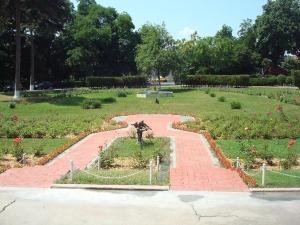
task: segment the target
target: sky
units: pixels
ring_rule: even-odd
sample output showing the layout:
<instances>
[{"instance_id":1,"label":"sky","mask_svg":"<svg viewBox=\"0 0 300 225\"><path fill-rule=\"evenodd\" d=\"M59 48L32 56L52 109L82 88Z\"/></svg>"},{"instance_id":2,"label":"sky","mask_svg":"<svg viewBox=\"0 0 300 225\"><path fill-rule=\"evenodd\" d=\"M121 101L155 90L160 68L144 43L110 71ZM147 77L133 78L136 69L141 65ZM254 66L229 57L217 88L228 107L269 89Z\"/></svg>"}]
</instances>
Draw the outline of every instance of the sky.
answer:
<instances>
[{"instance_id":1,"label":"sky","mask_svg":"<svg viewBox=\"0 0 300 225\"><path fill-rule=\"evenodd\" d=\"M240 25L243 20L249 18L253 20L262 13L262 7L268 0L95 0L100 4L106 7L111 7L116 8L118 12L126 12L131 16L137 30L144 24L148 22L156 24L160 24L165 23L168 30L174 37L179 39L184 38L189 38L190 34L196 31L200 37L209 36L214 36L224 23L232 27L236 36ZM77 4L77 0L71 0L76 7Z\"/></svg>"}]
</instances>

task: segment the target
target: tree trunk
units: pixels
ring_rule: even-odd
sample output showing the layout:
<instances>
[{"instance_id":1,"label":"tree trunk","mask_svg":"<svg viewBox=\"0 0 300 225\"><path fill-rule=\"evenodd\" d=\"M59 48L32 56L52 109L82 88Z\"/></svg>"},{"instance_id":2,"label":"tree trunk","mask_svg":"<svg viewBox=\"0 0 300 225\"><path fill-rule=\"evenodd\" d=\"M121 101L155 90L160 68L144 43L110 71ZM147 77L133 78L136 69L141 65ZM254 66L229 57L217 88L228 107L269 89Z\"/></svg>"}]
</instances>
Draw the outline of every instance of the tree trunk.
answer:
<instances>
[{"instance_id":1,"label":"tree trunk","mask_svg":"<svg viewBox=\"0 0 300 225\"><path fill-rule=\"evenodd\" d=\"M21 15L20 8L20 1L18 0L16 0L16 37L15 35L16 41L16 49L15 74L15 86L14 97L15 99L19 99L20 98L21 86L20 74L21 58L21 40L20 23L20 19Z\"/></svg>"},{"instance_id":2,"label":"tree trunk","mask_svg":"<svg viewBox=\"0 0 300 225\"><path fill-rule=\"evenodd\" d=\"M35 55L34 42L34 38L32 30L31 32L31 57L30 61L31 59L30 68L30 91L33 91L34 89L34 83L35 79L34 81L35 69Z\"/></svg>"}]
</instances>

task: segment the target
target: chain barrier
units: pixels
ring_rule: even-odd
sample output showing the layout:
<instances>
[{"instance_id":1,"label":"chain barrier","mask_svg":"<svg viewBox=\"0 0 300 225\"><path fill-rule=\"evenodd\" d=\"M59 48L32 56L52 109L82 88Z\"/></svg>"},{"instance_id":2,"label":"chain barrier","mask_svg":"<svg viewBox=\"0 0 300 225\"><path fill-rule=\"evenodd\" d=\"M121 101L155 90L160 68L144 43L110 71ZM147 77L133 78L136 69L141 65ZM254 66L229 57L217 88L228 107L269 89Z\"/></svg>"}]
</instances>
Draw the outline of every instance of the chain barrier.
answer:
<instances>
[{"instance_id":1,"label":"chain barrier","mask_svg":"<svg viewBox=\"0 0 300 225\"><path fill-rule=\"evenodd\" d=\"M276 171L270 170L266 170L269 172L276 173L274 174L279 174L289 177L296 178L300 179L300 176L297 176L283 173Z\"/></svg>"},{"instance_id":2,"label":"chain barrier","mask_svg":"<svg viewBox=\"0 0 300 225\"><path fill-rule=\"evenodd\" d=\"M87 171L82 170L81 172L82 172L95 177L101 179L123 179L137 175L143 172L146 172L143 170L127 175L123 176L113 177L101 176L91 173Z\"/></svg>"}]
</instances>

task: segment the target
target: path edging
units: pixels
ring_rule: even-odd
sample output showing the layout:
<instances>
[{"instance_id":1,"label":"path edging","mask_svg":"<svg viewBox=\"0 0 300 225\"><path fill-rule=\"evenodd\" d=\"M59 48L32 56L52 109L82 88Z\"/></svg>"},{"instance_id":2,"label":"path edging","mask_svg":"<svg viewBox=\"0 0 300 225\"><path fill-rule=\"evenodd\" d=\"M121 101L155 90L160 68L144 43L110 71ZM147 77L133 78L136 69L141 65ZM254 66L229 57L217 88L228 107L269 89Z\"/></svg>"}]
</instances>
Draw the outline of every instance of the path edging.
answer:
<instances>
[{"instance_id":1,"label":"path edging","mask_svg":"<svg viewBox=\"0 0 300 225\"><path fill-rule=\"evenodd\" d=\"M65 189L85 189L104 190L118 190L137 191L169 191L171 187L167 186L160 186L140 185L102 185L82 184L54 184L50 186L52 187L50 188Z\"/></svg>"},{"instance_id":2,"label":"path edging","mask_svg":"<svg viewBox=\"0 0 300 225\"><path fill-rule=\"evenodd\" d=\"M250 188L250 191L253 192L300 192L300 188Z\"/></svg>"}]
</instances>

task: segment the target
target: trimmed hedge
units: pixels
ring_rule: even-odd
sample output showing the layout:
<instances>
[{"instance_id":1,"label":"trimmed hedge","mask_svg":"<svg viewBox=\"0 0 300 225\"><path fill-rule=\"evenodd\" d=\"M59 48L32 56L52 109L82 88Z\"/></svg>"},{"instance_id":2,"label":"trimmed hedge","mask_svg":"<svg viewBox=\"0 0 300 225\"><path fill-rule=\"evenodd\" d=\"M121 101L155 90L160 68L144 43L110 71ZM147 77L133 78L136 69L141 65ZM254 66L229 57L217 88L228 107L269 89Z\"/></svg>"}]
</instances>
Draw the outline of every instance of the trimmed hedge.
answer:
<instances>
[{"instance_id":1,"label":"trimmed hedge","mask_svg":"<svg viewBox=\"0 0 300 225\"><path fill-rule=\"evenodd\" d=\"M300 83L300 71L294 71L294 77L289 77L282 75L277 76L259 77L251 77L248 75L189 75L184 78L182 84L189 86L231 86L236 87L259 86L293 85L295 78L295 82L298 75L299 83ZM300 85L298 83L298 88Z\"/></svg>"},{"instance_id":2,"label":"trimmed hedge","mask_svg":"<svg viewBox=\"0 0 300 225\"><path fill-rule=\"evenodd\" d=\"M278 80L276 76L271 76L269 77L264 77L254 78L250 78L250 86L273 86L278 85Z\"/></svg>"},{"instance_id":3,"label":"trimmed hedge","mask_svg":"<svg viewBox=\"0 0 300 225\"><path fill-rule=\"evenodd\" d=\"M184 85L193 86L200 86L204 85L213 86L229 86L242 87L249 86L249 84L250 76L246 75L189 75L184 78L183 83Z\"/></svg>"},{"instance_id":4,"label":"trimmed hedge","mask_svg":"<svg viewBox=\"0 0 300 225\"><path fill-rule=\"evenodd\" d=\"M92 88L103 87L109 88L116 87L145 87L147 82L147 77L145 76L134 76L114 77L99 77L91 76L86 78L86 82L87 86Z\"/></svg>"}]
</instances>

